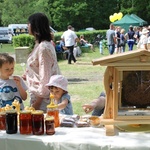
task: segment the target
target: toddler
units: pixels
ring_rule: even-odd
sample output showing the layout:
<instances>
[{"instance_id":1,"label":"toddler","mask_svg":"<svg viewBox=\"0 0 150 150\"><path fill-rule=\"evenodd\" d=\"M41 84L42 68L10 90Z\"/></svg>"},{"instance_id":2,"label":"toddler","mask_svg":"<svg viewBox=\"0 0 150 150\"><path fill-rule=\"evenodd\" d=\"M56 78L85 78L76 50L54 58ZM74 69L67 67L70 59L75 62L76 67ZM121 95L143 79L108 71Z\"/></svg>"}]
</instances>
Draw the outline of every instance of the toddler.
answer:
<instances>
[{"instance_id":1,"label":"toddler","mask_svg":"<svg viewBox=\"0 0 150 150\"><path fill-rule=\"evenodd\" d=\"M13 76L12 78L12 75L14 71L14 67L15 63L14 58L10 56L6 53L0 53L0 107L5 107L6 105L7 104L12 105L12 102L15 100L19 101L21 110L22 109L24 109L24 106L22 100L26 100L27 98L27 91L26 93L27 87L23 81L19 76Z\"/></svg>"},{"instance_id":2,"label":"toddler","mask_svg":"<svg viewBox=\"0 0 150 150\"><path fill-rule=\"evenodd\" d=\"M67 79L64 76L60 75L53 75L53 77L52 75L48 84L45 85L48 86L48 87L50 91L50 93L54 95L54 98L57 104L58 104L58 108L60 111L60 113L68 115L73 115L72 102L71 104L70 95L68 93L67 87L68 83Z\"/></svg>"}]
</instances>

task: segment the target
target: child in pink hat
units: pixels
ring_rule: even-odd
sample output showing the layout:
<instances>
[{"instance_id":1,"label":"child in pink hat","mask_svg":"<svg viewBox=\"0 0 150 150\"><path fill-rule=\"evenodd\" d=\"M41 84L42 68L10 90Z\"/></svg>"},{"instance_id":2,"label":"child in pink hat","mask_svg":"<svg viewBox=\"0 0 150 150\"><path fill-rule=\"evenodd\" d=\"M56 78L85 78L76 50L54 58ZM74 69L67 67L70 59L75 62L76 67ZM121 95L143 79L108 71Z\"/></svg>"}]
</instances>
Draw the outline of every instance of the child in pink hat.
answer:
<instances>
[{"instance_id":1,"label":"child in pink hat","mask_svg":"<svg viewBox=\"0 0 150 150\"><path fill-rule=\"evenodd\" d=\"M58 105L58 109L60 110L60 113L68 115L73 115L72 102L71 104L70 95L69 96L67 88L68 82L68 80L62 75L55 75L51 76L51 77L48 84L45 85L49 88L51 94L55 95L54 96L54 98Z\"/></svg>"}]
</instances>

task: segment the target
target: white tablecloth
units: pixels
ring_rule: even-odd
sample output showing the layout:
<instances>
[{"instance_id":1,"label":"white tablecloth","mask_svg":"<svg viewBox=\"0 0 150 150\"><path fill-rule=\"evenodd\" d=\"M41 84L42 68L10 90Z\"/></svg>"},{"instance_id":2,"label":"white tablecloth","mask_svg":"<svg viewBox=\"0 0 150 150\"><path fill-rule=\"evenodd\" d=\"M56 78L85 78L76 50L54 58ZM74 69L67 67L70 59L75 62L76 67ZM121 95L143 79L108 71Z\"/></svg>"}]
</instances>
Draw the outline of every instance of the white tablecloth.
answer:
<instances>
[{"instance_id":1,"label":"white tablecloth","mask_svg":"<svg viewBox=\"0 0 150 150\"><path fill-rule=\"evenodd\" d=\"M56 128L56 134L51 136L49 135L43 135L39 136L31 135L20 135L19 133L15 134L6 134L5 131L0 131L0 150L150 150L150 133L126 132L119 132L119 135L115 136L106 136L105 133L105 128L95 128L91 127L81 128L72 128L58 127L60 128Z\"/></svg>"}]
</instances>

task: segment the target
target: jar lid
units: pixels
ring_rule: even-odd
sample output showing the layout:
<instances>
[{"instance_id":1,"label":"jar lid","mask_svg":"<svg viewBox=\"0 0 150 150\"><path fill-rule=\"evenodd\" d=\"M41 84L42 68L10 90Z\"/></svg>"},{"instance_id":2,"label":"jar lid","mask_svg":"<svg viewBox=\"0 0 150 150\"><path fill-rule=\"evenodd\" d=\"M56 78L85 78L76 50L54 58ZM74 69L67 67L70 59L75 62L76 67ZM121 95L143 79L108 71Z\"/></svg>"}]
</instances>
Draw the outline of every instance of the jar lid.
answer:
<instances>
[{"instance_id":1,"label":"jar lid","mask_svg":"<svg viewBox=\"0 0 150 150\"><path fill-rule=\"evenodd\" d=\"M20 111L20 114L31 114L31 111L29 110L24 110Z\"/></svg>"},{"instance_id":2,"label":"jar lid","mask_svg":"<svg viewBox=\"0 0 150 150\"><path fill-rule=\"evenodd\" d=\"M50 104L46 106L48 107L46 108L52 108L50 109L56 108L59 106L55 104Z\"/></svg>"},{"instance_id":3,"label":"jar lid","mask_svg":"<svg viewBox=\"0 0 150 150\"><path fill-rule=\"evenodd\" d=\"M37 115L45 113L41 110L34 110L36 111L32 111L31 113Z\"/></svg>"},{"instance_id":4,"label":"jar lid","mask_svg":"<svg viewBox=\"0 0 150 150\"><path fill-rule=\"evenodd\" d=\"M52 116L48 116L44 119L47 121L55 120L54 119L54 117Z\"/></svg>"},{"instance_id":5,"label":"jar lid","mask_svg":"<svg viewBox=\"0 0 150 150\"><path fill-rule=\"evenodd\" d=\"M8 110L5 112L9 114L16 113L17 113L17 111L13 109L14 110Z\"/></svg>"},{"instance_id":6,"label":"jar lid","mask_svg":"<svg viewBox=\"0 0 150 150\"><path fill-rule=\"evenodd\" d=\"M0 115L5 115L7 113L3 111L4 112L0 112Z\"/></svg>"}]
</instances>

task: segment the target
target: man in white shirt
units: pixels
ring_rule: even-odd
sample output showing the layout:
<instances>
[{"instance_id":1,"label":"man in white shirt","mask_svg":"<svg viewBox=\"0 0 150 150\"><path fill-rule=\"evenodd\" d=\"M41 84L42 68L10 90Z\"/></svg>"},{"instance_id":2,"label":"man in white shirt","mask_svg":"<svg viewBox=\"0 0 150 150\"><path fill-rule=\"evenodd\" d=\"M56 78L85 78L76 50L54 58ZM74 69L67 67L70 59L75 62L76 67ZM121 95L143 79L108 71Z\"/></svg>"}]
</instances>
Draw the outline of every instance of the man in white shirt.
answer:
<instances>
[{"instance_id":1,"label":"man in white shirt","mask_svg":"<svg viewBox=\"0 0 150 150\"><path fill-rule=\"evenodd\" d=\"M68 30L64 32L62 36L61 37L62 39L65 43L65 48L66 46L69 50L68 60L68 64L71 64L71 60L73 60L75 64L76 60L73 53L74 46L76 42L78 39L78 38L74 31L72 31L72 27L70 24L68 27Z\"/></svg>"}]
</instances>

